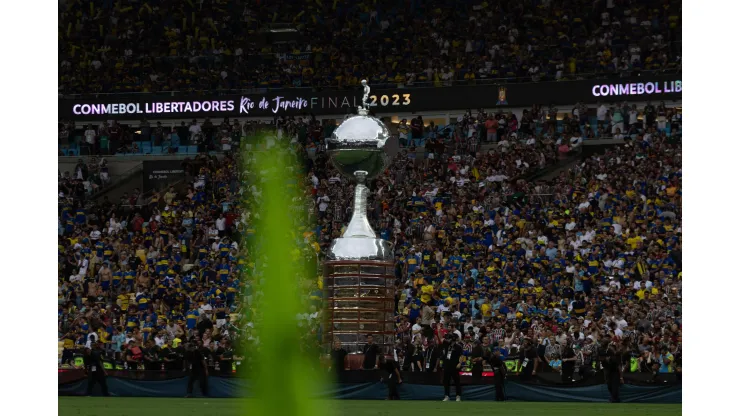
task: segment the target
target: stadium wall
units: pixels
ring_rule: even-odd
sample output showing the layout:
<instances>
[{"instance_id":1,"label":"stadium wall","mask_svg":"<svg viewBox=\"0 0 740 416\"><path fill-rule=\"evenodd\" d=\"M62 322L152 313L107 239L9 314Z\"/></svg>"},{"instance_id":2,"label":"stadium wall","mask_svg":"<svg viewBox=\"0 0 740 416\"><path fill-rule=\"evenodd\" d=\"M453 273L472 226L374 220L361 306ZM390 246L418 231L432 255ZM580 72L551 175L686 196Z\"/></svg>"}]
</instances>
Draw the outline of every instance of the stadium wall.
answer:
<instances>
[{"instance_id":1,"label":"stadium wall","mask_svg":"<svg viewBox=\"0 0 740 416\"><path fill-rule=\"evenodd\" d=\"M506 380L505 389L508 400L517 401L548 402L608 402L609 394L606 384L586 382L566 386L552 384L523 382L514 376ZM113 376L107 378L109 390L114 396L131 397L183 397L187 387L187 377L179 373L178 377L145 379ZM317 396L324 398L372 400L384 400L387 395L387 387L379 381L382 375L378 372L361 372L362 382L356 377L329 385ZM682 400L682 388L680 383L674 379L663 379L651 384L624 384L620 392L621 400L626 403L647 403L680 404ZM404 383L399 386L401 400L439 400L444 396L443 386L435 380L431 383L427 383L411 374L404 374ZM210 376L208 380L211 397L218 398L252 397L251 382L246 378ZM470 377L463 376L463 396L465 400L482 401L495 401L495 387L490 379L481 384L470 384ZM61 377L58 389L58 396L78 396L86 394L87 381L83 373L82 378L69 376ZM93 394L100 394L98 386Z\"/></svg>"}]
</instances>

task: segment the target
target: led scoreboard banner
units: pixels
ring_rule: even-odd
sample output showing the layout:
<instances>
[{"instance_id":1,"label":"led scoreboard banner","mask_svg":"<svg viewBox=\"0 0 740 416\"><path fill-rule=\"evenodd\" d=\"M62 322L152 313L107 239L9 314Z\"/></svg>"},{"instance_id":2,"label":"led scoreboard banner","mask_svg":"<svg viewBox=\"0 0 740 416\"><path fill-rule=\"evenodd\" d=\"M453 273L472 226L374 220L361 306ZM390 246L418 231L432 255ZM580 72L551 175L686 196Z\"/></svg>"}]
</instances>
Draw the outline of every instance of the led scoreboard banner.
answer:
<instances>
[{"instance_id":1,"label":"led scoreboard banner","mask_svg":"<svg viewBox=\"0 0 740 416\"><path fill-rule=\"evenodd\" d=\"M681 100L682 86L680 73L632 79L625 78L611 79L500 84L462 85L447 87L426 87L374 89L369 97L370 111L379 114L411 113L425 111L454 111L483 108L528 107L534 104L547 105L569 105L577 102L592 103L599 101L622 101ZM266 92L262 94L222 95L191 95L143 94L134 98L116 98L112 95L89 99L59 98L59 118L63 120L158 119L188 118L261 117L324 115L339 115L353 113L361 103L361 92L356 89L315 91L306 88Z\"/></svg>"}]
</instances>

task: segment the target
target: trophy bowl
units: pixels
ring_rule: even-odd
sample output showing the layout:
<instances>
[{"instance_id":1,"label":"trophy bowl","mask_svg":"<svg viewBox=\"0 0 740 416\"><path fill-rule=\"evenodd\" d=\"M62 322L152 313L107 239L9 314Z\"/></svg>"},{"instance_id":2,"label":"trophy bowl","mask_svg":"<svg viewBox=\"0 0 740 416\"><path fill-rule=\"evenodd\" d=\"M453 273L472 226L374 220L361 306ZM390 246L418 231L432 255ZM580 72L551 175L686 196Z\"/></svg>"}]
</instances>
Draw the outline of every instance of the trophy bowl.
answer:
<instances>
[{"instance_id":1,"label":"trophy bowl","mask_svg":"<svg viewBox=\"0 0 740 416\"><path fill-rule=\"evenodd\" d=\"M386 143L390 136L389 130L379 119L367 115L364 110L359 115L355 115L342 122L333 133L327 144L327 151L334 167L347 177L352 178L357 171L365 171L367 179L372 179L383 171L388 165L390 159L385 150Z\"/></svg>"}]
</instances>

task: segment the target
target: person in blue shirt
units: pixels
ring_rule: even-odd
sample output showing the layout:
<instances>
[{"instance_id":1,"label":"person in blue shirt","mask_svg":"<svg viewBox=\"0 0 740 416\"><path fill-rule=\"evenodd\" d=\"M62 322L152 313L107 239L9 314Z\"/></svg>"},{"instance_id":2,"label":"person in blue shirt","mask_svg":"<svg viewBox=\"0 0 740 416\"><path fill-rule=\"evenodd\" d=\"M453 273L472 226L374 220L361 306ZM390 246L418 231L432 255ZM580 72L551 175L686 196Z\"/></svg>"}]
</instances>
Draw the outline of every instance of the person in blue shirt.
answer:
<instances>
[{"instance_id":1,"label":"person in blue shirt","mask_svg":"<svg viewBox=\"0 0 740 416\"><path fill-rule=\"evenodd\" d=\"M195 329L200 314L197 308L194 309L191 309L187 311L185 316L186 318L186 327L189 331Z\"/></svg>"},{"instance_id":2,"label":"person in blue shirt","mask_svg":"<svg viewBox=\"0 0 740 416\"><path fill-rule=\"evenodd\" d=\"M545 253L549 260L552 261L556 258L557 253L558 255L558 250L553 241L548 241L548 244Z\"/></svg>"},{"instance_id":3,"label":"person in blue shirt","mask_svg":"<svg viewBox=\"0 0 740 416\"><path fill-rule=\"evenodd\" d=\"M223 238L221 242L218 246L219 254L222 258L228 257L229 254L231 249L228 238Z\"/></svg>"},{"instance_id":4,"label":"person in blue shirt","mask_svg":"<svg viewBox=\"0 0 740 416\"><path fill-rule=\"evenodd\" d=\"M97 241L94 245L95 253L96 257L103 259L103 253L105 248L105 244L101 241Z\"/></svg>"},{"instance_id":5,"label":"person in blue shirt","mask_svg":"<svg viewBox=\"0 0 740 416\"><path fill-rule=\"evenodd\" d=\"M82 207L78 207L75 211L75 224L80 225L85 225L87 222L86 210Z\"/></svg>"},{"instance_id":6,"label":"person in blue shirt","mask_svg":"<svg viewBox=\"0 0 740 416\"><path fill-rule=\"evenodd\" d=\"M143 287L139 287L139 292L140 292L136 297L136 302L138 305L138 310L141 311L146 311L148 308L150 299L148 297L144 292Z\"/></svg>"},{"instance_id":7,"label":"person in blue shirt","mask_svg":"<svg viewBox=\"0 0 740 416\"><path fill-rule=\"evenodd\" d=\"M454 266L455 270L461 270L464 260L460 254L459 250L456 249L453 256L450 256L448 261Z\"/></svg>"},{"instance_id":8,"label":"person in blue shirt","mask_svg":"<svg viewBox=\"0 0 740 416\"><path fill-rule=\"evenodd\" d=\"M409 320L413 322L415 322L418 317L420 317L421 312L420 305L420 300L418 299L413 299L415 300L410 301L409 310Z\"/></svg>"},{"instance_id":9,"label":"person in blue shirt","mask_svg":"<svg viewBox=\"0 0 740 416\"><path fill-rule=\"evenodd\" d=\"M104 261L108 261L112 258L114 253L114 249L110 239L106 239L105 242L105 246L103 252L103 259Z\"/></svg>"},{"instance_id":10,"label":"person in blue shirt","mask_svg":"<svg viewBox=\"0 0 740 416\"><path fill-rule=\"evenodd\" d=\"M228 277L231 272L231 268L228 263L227 265L226 259L222 258L221 263L216 267L216 271L219 283L220 282L226 282L228 279Z\"/></svg>"},{"instance_id":11,"label":"person in blue shirt","mask_svg":"<svg viewBox=\"0 0 740 416\"><path fill-rule=\"evenodd\" d=\"M430 245L427 245L422 251L422 257L421 255L423 267L424 270L428 270L434 261L433 252Z\"/></svg>"},{"instance_id":12,"label":"person in blue shirt","mask_svg":"<svg viewBox=\"0 0 740 416\"><path fill-rule=\"evenodd\" d=\"M420 266L418 257L414 254L413 253L409 253L406 257L405 261L406 263L407 272L407 276L411 276L418 270Z\"/></svg>"},{"instance_id":13,"label":"person in blue shirt","mask_svg":"<svg viewBox=\"0 0 740 416\"><path fill-rule=\"evenodd\" d=\"M659 373L673 373L673 355L668 351L670 350L666 347L661 348L661 353L658 360L660 364Z\"/></svg>"},{"instance_id":14,"label":"person in blue shirt","mask_svg":"<svg viewBox=\"0 0 740 416\"><path fill-rule=\"evenodd\" d=\"M121 359L122 350L122 346L124 343L126 337L124 333L120 332L118 328L113 328L113 334L111 338L111 347L115 355L116 359Z\"/></svg>"},{"instance_id":15,"label":"person in blue shirt","mask_svg":"<svg viewBox=\"0 0 740 416\"><path fill-rule=\"evenodd\" d=\"M144 323L142 325L141 329L143 336L144 341L146 342L151 336L154 329L154 323L151 318L151 316L146 316Z\"/></svg>"},{"instance_id":16,"label":"person in blue shirt","mask_svg":"<svg viewBox=\"0 0 740 416\"><path fill-rule=\"evenodd\" d=\"M126 319L126 331L129 332L133 331L134 328L138 328L139 326L139 319L137 315L133 314L129 314Z\"/></svg>"}]
</instances>

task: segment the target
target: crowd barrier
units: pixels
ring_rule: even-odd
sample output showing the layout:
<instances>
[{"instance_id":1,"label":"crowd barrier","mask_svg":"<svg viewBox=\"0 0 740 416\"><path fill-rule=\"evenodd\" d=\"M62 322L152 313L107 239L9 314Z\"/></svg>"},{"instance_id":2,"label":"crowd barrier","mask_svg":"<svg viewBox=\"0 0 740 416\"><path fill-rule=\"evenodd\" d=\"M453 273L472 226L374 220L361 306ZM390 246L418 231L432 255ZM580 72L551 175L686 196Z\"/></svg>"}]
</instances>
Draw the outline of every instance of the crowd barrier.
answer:
<instances>
[{"instance_id":1,"label":"crowd barrier","mask_svg":"<svg viewBox=\"0 0 740 416\"><path fill-rule=\"evenodd\" d=\"M560 383L558 374L539 374L533 379L525 381L514 375L506 377L505 390L508 400L544 402L608 402L609 394L601 372L586 379L569 384ZM130 371L109 371L108 385L111 395L125 397L181 397L185 395L187 384L187 375L182 372ZM676 404L682 402L682 390L680 378L675 374L660 375L656 378L649 374L641 373L633 373L624 375L625 383L621 389L620 396L623 402ZM381 400L387 397L387 387L379 381L386 375L381 371L347 371L340 374L336 381L327 385L316 394L318 398ZM424 373L402 372L403 383L399 387L401 400L439 400L444 396L440 373ZM208 381L211 398L252 397L252 381L245 377L233 376L209 376ZM475 380L470 376L461 376L464 400L495 400L495 389L493 376ZM63 396L86 395L87 380L82 370L59 370L58 395ZM98 386L94 394L100 394ZM196 394L201 394L196 387Z\"/></svg>"}]
</instances>

